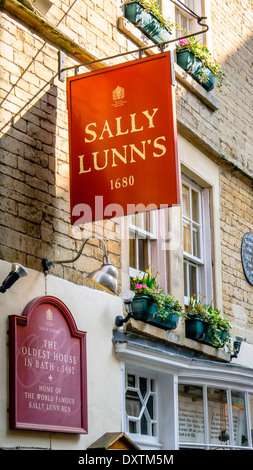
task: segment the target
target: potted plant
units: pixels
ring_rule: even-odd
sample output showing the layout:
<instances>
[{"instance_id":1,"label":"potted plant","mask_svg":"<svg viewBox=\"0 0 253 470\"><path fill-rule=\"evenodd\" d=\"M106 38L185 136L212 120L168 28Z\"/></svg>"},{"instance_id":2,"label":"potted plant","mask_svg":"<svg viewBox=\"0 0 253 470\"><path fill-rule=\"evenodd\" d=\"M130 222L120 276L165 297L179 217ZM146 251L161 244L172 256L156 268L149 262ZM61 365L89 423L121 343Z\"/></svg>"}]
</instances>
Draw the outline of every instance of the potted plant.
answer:
<instances>
[{"instance_id":1,"label":"potted plant","mask_svg":"<svg viewBox=\"0 0 253 470\"><path fill-rule=\"evenodd\" d=\"M200 301L198 303L193 295L190 299L190 302L188 306L186 306L185 311L181 313L185 320L185 331L186 337L195 340L200 341L204 339L205 335L205 330L207 326L208 318L208 314L204 304L203 306Z\"/></svg>"},{"instance_id":2,"label":"potted plant","mask_svg":"<svg viewBox=\"0 0 253 470\"><path fill-rule=\"evenodd\" d=\"M163 314L157 314L159 317L161 321L165 321L166 323L170 325L170 329L175 329L177 326L179 320L179 316L181 315L183 311L182 307L179 303L179 301L174 299L174 297L168 294L166 295L165 296L165 309Z\"/></svg>"},{"instance_id":3,"label":"potted plant","mask_svg":"<svg viewBox=\"0 0 253 470\"><path fill-rule=\"evenodd\" d=\"M213 303L211 305L202 303L192 296L189 303L182 315L185 319L185 331L186 337L212 346L218 348L224 347L226 344L229 350L231 341L230 332L231 327L226 317L222 316L220 310L214 308Z\"/></svg>"},{"instance_id":4,"label":"potted plant","mask_svg":"<svg viewBox=\"0 0 253 470\"><path fill-rule=\"evenodd\" d=\"M135 25L148 37L156 43L160 43L169 40L172 30L173 25L170 19L166 20L163 16L160 10L158 1L152 0L125 0L125 16L129 21Z\"/></svg>"},{"instance_id":5,"label":"potted plant","mask_svg":"<svg viewBox=\"0 0 253 470\"><path fill-rule=\"evenodd\" d=\"M231 327L228 320L225 316L221 316L220 310L214 308L211 304L208 308L208 312L209 316L208 321L208 326L205 332L205 337L203 342L211 345L218 348L222 347L226 344L230 350L230 341L231 343L230 333Z\"/></svg>"},{"instance_id":6,"label":"potted plant","mask_svg":"<svg viewBox=\"0 0 253 470\"><path fill-rule=\"evenodd\" d=\"M189 37L191 38L179 40L176 46L177 63L208 91L212 90L217 78L217 85L220 90L223 83L227 85L225 73L221 69L220 65L216 63L212 57L210 52L205 44L203 45L193 36Z\"/></svg>"},{"instance_id":7,"label":"potted plant","mask_svg":"<svg viewBox=\"0 0 253 470\"><path fill-rule=\"evenodd\" d=\"M130 288L135 292L135 296L133 300L133 316L136 320L140 320L146 322L164 329L175 329L179 320L179 316L182 312L182 308L177 300L176 300L170 295L165 294L162 288L158 286L156 277L151 274L150 270L146 270L145 274L141 278L135 277L130 277Z\"/></svg>"}]
</instances>

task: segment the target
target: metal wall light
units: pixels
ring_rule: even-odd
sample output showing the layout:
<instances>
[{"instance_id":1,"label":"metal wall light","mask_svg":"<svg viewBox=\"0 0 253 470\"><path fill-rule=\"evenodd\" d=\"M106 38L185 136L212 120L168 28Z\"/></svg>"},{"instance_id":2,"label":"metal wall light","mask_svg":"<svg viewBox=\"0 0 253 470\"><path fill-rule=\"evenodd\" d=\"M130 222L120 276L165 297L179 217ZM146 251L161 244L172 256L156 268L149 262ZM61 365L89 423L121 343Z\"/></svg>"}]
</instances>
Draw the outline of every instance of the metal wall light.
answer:
<instances>
[{"instance_id":1,"label":"metal wall light","mask_svg":"<svg viewBox=\"0 0 253 470\"><path fill-rule=\"evenodd\" d=\"M241 345L241 344L244 340L244 338L240 336L236 336L234 337L233 346L234 353L231 357L231 359L233 358L237 358L240 351Z\"/></svg>"},{"instance_id":2,"label":"metal wall light","mask_svg":"<svg viewBox=\"0 0 253 470\"><path fill-rule=\"evenodd\" d=\"M84 240L78 253L74 258L69 260L65 260L53 261L49 259L43 259L42 262L44 272L46 272L50 269L52 265L57 264L61 264L72 263L76 261L81 255L85 245L90 239L94 238L98 239L102 242L104 251L103 262L100 268L88 274L87 277L111 293L116 294L117 286L117 280L118 272L115 266L110 263L105 243L103 239L98 236L94 237L91 236Z\"/></svg>"},{"instance_id":3,"label":"metal wall light","mask_svg":"<svg viewBox=\"0 0 253 470\"><path fill-rule=\"evenodd\" d=\"M23 266L17 263L13 263L12 265L12 269L1 285L0 290L1 293L5 293L7 289L8 289L20 278L27 276L27 272Z\"/></svg>"},{"instance_id":4,"label":"metal wall light","mask_svg":"<svg viewBox=\"0 0 253 470\"><path fill-rule=\"evenodd\" d=\"M135 294L134 292L130 290L126 290L119 294L119 297L121 297L124 303L127 315L124 319L122 316L117 316L115 320L115 323L117 327L120 327L130 319L133 315L132 305Z\"/></svg>"}]
</instances>

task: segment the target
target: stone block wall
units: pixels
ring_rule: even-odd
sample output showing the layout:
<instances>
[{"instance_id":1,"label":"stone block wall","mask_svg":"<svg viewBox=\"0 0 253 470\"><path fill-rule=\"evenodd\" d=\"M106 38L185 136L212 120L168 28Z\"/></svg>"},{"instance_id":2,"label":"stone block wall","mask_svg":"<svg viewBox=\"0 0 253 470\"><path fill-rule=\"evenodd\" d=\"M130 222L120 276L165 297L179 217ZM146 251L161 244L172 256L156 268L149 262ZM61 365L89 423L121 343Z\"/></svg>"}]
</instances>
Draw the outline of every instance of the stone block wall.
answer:
<instances>
[{"instance_id":1,"label":"stone block wall","mask_svg":"<svg viewBox=\"0 0 253 470\"><path fill-rule=\"evenodd\" d=\"M62 259L72 259L77 252L83 239L93 234L103 236L106 242L111 262L120 268L119 220L115 219L79 227L71 227L70 222L68 141L68 123L66 97L66 82L60 82L57 75L58 65L58 50L2 12L0 35L0 93L1 107L0 118L1 140L1 183L0 226L1 240L0 257L8 261L17 261L28 267L41 271L41 258ZM103 255L102 247L98 250L99 240L93 240L85 246L84 255L73 265L56 265L50 271L73 282L84 284L83 272L88 273L98 267ZM66 66L74 64L68 58Z\"/></svg>"},{"instance_id":2,"label":"stone block wall","mask_svg":"<svg viewBox=\"0 0 253 470\"><path fill-rule=\"evenodd\" d=\"M253 339L253 314L252 310L253 300L253 290L252 286L247 280L244 274L241 257L241 246L243 235L248 232L253 233L253 217L252 213L253 205L253 195L252 186L242 180L232 173L225 169L221 169L220 175L221 231L222 271L223 293L223 304L224 312L229 318L234 327L234 332L246 338L247 342L252 343Z\"/></svg>"},{"instance_id":3,"label":"stone block wall","mask_svg":"<svg viewBox=\"0 0 253 470\"><path fill-rule=\"evenodd\" d=\"M212 93L218 101L218 109L214 110L196 94L186 90L183 84L178 81L176 89L177 97L177 116L185 136L218 163L220 171L220 213L223 307L224 313L228 316L234 327L234 331L241 335L251 343L253 339L252 328L252 312L253 288L247 281L244 274L241 259L241 244L243 235L247 232L253 232L253 193L252 188L253 166L253 100L251 74L253 51L253 15L252 6L250 0L245 2L217 0L211 3L211 18L213 55L226 74L228 87L223 86L221 93L215 88Z\"/></svg>"},{"instance_id":4,"label":"stone block wall","mask_svg":"<svg viewBox=\"0 0 253 470\"><path fill-rule=\"evenodd\" d=\"M58 47L30 30L5 12L1 12L0 47L0 93L1 107L0 118L1 140L1 248L0 257L8 261L16 260L33 269L41 270L41 259L47 257L54 259L64 259L72 257L77 251L83 238L92 234L103 235L108 245L110 260L120 268L119 220L115 219L83 227L70 227L66 85L58 80ZM252 29L253 15L249 0L243 2L223 0L216 0L211 3L211 17L213 54L224 70L230 86L219 93L216 89L211 93L220 101L217 111L206 105L206 101L186 88L181 82L177 81L177 117L179 122L188 129L187 138L205 143L205 153L212 158L214 153L221 168L221 184L229 186L232 171L223 165L224 159L235 164L248 176L253 177L253 145L252 141L253 113L253 104L251 80ZM79 47L83 48L91 57L99 58L123 52L138 47L117 28L117 19L121 12L121 1L97 0L77 1L70 4L67 0L55 0L46 15L49 21ZM83 272L89 272L97 267L103 251L97 250L98 241L94 240L85 247L85 254L72 266L56 265L51 272L77 283L83 283ZM227 215L225 188L221 192L222 247L223 265L226 266L226 249L227 217L233 220L233 214ZM244 182L238 175L233 182L238 185L238 195L242 184L249 195L246 213L248 217L247 230L252 230L252 221L249 208L252 194L251 183ZM72 48L66 60L66 66L74 65ZM241 233L233 234L239 244ZM234 212L240 209L235 198ZM129 55L116 61L132 59ZM230 300L230 314L232 310L233 300ZM227 306L228 299L225 293L224 301ZM16 9L19 3L13 0Z\"/></svg>"},{"instance_id":5,"label":"stone block wall","mask_svg":"<svg viewBox=\"0 0 253 470\"><path fill-rule=\"evenodd\" d=\"M177 88L177 115L179 119L204 139L206 143L215 148L218 152L241 165L249 174L253 177L253 144L252 140L253 128L253 101L251 76L253 47L253 33L252 29L253 19L252 6L250 0L245 2L216 0L211 2L211 23L207 20L211 27L211 35L214 59L220 64L227 77L228 86L223 86L220 93L216 87L211 93L219 100L219 109L214 111L209 108L199 99L191 93L186 91L183 85L178 83Z\"/></svg>"}]
</instances>

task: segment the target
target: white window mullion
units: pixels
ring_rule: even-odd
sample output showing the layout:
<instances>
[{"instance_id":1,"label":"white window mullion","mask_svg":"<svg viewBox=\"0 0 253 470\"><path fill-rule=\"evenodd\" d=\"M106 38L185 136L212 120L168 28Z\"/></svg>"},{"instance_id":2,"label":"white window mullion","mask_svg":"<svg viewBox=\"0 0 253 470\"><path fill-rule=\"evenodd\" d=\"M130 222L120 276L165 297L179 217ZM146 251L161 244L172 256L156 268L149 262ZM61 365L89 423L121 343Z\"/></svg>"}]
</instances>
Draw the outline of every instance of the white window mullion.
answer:
<instances>
[{"instance_id":1,"label":"white window mullion","mask_svg":"<svg viewBox=\"0 0 253 470\"><path fill-rule=\"evenodd\" d=\"M232 408L231 389L228 389L227 391L227 395L228 413L229 433L230 439L230 446L234 447L234 436L233 421Z\"/></svg>"},{"instance_id":2,"label":"white window mullion","mask_svg":"<svg viewBox=\"0 0 253 470\"><path fill-rule=\"evenodd\" d=\"M206 445L207 445L206 449L209 450L209 449L208 445L210 441L209 438L209 428L208 409L207 390L207 385L203 385L203 400L204 418L204 440Z\"/></svg>"},{"instance_id":3,"label":"white window mullion","mask_svg":"<svg viewBox=\"0 0 253 470\"><path fill-rule=\"evenodd\" d=\"M126 408L125 393L121 393L121 406L123 411L122 416L122 431L127 433L128 429L127 419ZM126 383L125 376L126 378L125 371L125 363L121 361L120 364L120 373L121 389L122 391L126 389Z\"/></svg>"},{"instance_id":4,"label":"white window mullion","mask_svg":"<svg viewBox=\"0 0 253 470\"><path fill-rule=\"evenodd\" d=\"M150 211L152 212L138 213L138 218L134 215L128 217L129 225L129 236L130 250L134 245L134 250L132 254L131 261L131 265L129 270L130 276L134 277L139 275L140 271L144 273L146 269L150 269L151 265L157 263L153 256L154 251L151 245L157 241L157 211ZM140 240L143 240L143 246L140 247ZM144 258L142 262L142 248Z\"/></svg>"},{"instance_id":5,"label":"white window mullion","mask_svg":"<svg viewBox=\"0 0 253 470\"><path fill-rule=\"evenodd\" d=\"M136 268L138 272L139 270L139 241L138 243L139 236L138 238L137 233L135 239L135 243L136 259Z\"/></svg>"},{"instance_id":6,"label":"white window mullion","mask_svg":"<svg viewBox=\"0 0 253 470\"><path fill-rule=\"evenodd\" d=\"M251 447L252 447L252 443L251 426L250 412L249 401L249 394L247 391L245 394L245 401L246 419L247 428L248 446Z\"/></svg>"},{"instance_id":7,"label":"white window mullion","mask_svg":"<svg viewBox=\"0 0 253 470\"><path fill-rule=\"evenodd\" d=\"M210 202L209 198L210 194L208 189L204 189L202 193L202 207L204 208L203 213L203 234L204 232L203 241L203 256L205 260L204 269L204 287L206 295L207 303L211 303L213 299L212 262L212 248L211 250L212 244L211 236L210 213Z\"/></svg>"},{"instance_id":8,"label":"white window mullion","mask_svg":"<svg viewBox=\"0 0 253 470\"><path fill-rule=\"evenodd\" d=\"M183 218L184 242L184 258L187 268L185 271L187 278L185 281L185 289L186 287L185 296L186 304L189 303L190 296L194 294L198 295L201 294L201 297L206 297L206 303L210 304L213 299L212 266L211 233L210 218L209 195L209 189L203 189L186 177L182 177L183 191ZM190 279L192 269L193 276L196 271L196 285L194 278ZM189 227L189 233L184 227ZM195 266L195 270L190 267Z\"/></svg>"}]
</instances>

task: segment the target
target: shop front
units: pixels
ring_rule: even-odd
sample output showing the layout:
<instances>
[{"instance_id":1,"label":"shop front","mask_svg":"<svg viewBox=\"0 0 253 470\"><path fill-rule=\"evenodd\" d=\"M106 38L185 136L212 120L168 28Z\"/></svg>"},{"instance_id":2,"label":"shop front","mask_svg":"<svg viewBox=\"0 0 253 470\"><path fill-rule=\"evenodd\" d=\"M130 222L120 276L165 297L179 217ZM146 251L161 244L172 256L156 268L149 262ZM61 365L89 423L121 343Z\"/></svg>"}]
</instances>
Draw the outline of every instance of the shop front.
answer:
<instances>
[{"instance_id":1,"label":"shop front","mask_svg":"<svg viewBox=\"0 0 253 470\"><path fill-rule=\"evenodd\" d=\"M116 332L114 338L117 356L121 363L123 412L123 430L143 449L200 449L207 450L230 449L252 449L253 405L253 382L252 369L234 363L211 360L190 351L185 350L132 335Z\"/></svg>"}]
</instances>

